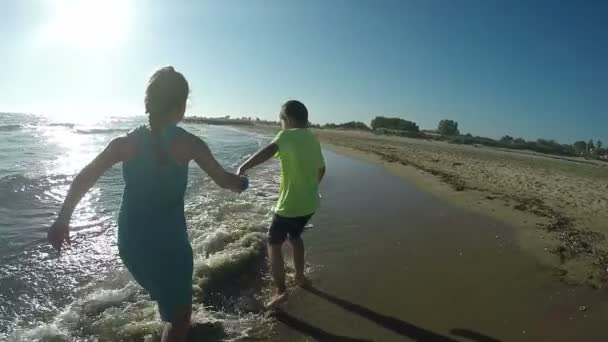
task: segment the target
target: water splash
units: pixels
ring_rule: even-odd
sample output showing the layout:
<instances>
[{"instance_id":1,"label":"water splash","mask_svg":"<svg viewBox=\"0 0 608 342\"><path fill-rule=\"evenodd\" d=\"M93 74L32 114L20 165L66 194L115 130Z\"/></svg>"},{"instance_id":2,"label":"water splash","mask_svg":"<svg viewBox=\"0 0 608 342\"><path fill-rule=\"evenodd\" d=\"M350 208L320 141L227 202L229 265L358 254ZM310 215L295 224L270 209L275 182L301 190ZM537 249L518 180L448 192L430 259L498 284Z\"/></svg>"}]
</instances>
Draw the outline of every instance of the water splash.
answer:
<instances>
[{"instance_id":1,"label":"water splash","mask_svg":"<svg viewBox=\"0 0 608 342\"><path fill-rule=\"evenodd\" d=\"M117 256L115 212L120 196L120 169L114 170L100 181L98 189L88 196L74 217L75 231L73 246L59 258L46 244L42 236L30 240L29 245L18 254L1 260L4 266L0 272L0 302L10 304L0 309L0 340L16 341L133 340L158 341L161 325L155 304L139 286L134 283ZM278 167L275 162L251 173L251 188L240 196L218 188L193 166L190 176L186 213L195 261L193 284L195 305L193 317L195 336L203 338L220 337L227 340L266 335L269 326L260 311L268 283L265 266L265 231L271 216L270 209L275 199L278 185ZM29 222L43 211L28 213L22 207L40 205L46 197L49 211L40 222L48 220L58 202L64 195L71 176L72 166L57 169L51 155L42 150L35 158L41 158L42 172L5 178L0 183L12 189L18 185L30 190L12 195L23 199L15 209ZM246 156L269 141L268 137L247 134L227 128L187 127L207 140L212 150L224 165L235 166ZM80 155L100 150L112 134L122 132L124 127L111 127L99 134L83 134L87 147ZM30 137L56 139L60 146L59 153L65 153L67 146L58 130L66 131L73 136L79 128L69 123L50 128L55 133ZM120 121L120 125L134 126L133 122ZM46 170L62 170L67 172L50 173Z\"/></svg>"}]
</instances>

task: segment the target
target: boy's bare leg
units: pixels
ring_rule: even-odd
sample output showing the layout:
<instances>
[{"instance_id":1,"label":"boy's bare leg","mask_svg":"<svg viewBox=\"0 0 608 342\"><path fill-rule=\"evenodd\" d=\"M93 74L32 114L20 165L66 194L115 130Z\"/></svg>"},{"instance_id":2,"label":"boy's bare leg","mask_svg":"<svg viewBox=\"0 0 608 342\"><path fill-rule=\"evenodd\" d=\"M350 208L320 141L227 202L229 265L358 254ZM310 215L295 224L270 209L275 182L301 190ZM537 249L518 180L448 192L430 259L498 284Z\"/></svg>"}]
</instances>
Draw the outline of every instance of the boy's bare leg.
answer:
<instances>
[{"instance_id":1,"label":"boy's bare leg","mask_svg":"<svg viewBox=\"0 0 608 342\"><path fill-rule=\"evenodd\" d=\"M292 247L294 260L295 274L295 281L298 286L303 286L307 284L307 280L304 274L304 267L305 263L304 262L305 252L303 240L299 237L297 238L289 240Z\"/></svg>"},{"instance_id":2,"label":"boy's bare leg","mask_svg":"<svg viewBox=\"0 0 608 342\"><path fill-rule=\"evenodd\" d=\"M287 299L287 295L285 281L285 277L284 262L281 248L282 244L269 244L269 257L270 261L271 275L275 284L277 291L271 302L266 305L270 308L274 307Z\"/></svg>"}]
</instances>

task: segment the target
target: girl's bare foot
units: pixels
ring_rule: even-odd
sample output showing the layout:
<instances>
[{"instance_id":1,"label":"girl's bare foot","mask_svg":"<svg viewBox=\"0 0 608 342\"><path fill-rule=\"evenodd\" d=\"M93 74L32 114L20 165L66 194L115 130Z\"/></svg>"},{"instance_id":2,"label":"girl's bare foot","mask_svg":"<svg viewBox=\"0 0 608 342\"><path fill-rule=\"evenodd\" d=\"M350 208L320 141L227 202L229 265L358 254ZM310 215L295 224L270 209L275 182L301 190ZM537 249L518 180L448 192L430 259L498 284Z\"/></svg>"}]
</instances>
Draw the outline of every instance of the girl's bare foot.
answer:
<instances>
[{"instance_id":1,"label":"girl's bare foot","mask_svg":"<svg viewBox=\"0 0 608 342\"><path fill-rule=\"evenodd\" d=\"M281 304L287 301L288 297L288 296L287 292L282 292L284 293L278 294L274 297L273 297L271 301L265 305L266 309L274 309L278 307Z\"/></svg>"}]
</instances>

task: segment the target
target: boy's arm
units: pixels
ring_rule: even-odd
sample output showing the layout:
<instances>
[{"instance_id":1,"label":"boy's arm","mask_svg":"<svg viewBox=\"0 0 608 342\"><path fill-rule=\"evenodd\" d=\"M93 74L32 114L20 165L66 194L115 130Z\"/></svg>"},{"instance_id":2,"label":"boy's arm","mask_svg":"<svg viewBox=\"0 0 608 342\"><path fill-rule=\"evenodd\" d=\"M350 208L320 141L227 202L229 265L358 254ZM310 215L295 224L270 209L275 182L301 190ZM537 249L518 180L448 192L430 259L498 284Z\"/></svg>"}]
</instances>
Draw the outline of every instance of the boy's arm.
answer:
<instances>
[{"instance_id":1,"label":"boy's arm","mask_svg":"<svg viewBox=\"0 0 608 342\"><path fill-rule=\"evenodd\" d=\"M246 171L263 163L267 161L273 157L279 150L278 145L274 143L272 143L267 146L259 151L240 166L238 171L238 175L245 175Z\"/></svg>"},{"instance_id":2,"label":"boy's arm","mask_svg":"<svg viewBox=\"0 0 608 342\"><path fill-rule=\"evenodd\" d=\"M114 139L103 151L75 177L70 187L57 219L48 231L48 240L55 249L60 250L61 246L65 240L69 245L69 223L76 207L82 198L103 174L115 164L123 160L125 155L125 152L129 150L126 136Z\"/></svg>"},{"instance_id":3,"label":"boy's arm","mask_svg":"<svg viewBox=\"0 0 608 342\"><path fill-rule=\"evenodd\" d=\"M192 158L199 166L202 170L206 172L217 185L223 188L238 192L242 191L243 183L243 179L236 175L225 170L217 161L212 154L206 143L199 138L191 134L191 152Z\"/></svg>"}]
</instances>

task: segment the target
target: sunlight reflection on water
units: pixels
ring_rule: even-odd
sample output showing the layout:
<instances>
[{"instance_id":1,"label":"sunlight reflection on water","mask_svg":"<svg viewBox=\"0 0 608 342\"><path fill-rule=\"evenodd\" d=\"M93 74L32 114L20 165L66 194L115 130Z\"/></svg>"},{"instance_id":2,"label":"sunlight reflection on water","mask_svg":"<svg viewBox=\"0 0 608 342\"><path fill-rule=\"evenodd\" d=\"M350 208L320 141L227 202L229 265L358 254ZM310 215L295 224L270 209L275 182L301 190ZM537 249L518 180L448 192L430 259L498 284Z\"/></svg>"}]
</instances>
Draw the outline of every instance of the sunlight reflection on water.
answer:
<instances>
[{"instance_id":1,"label":"sunlight reflection on water","mask_svg":"<svg viewBox=\"0 0 608 342\"><path fill-rule=\"evenodd\" d=\"M82 335L111 334L118 330L144 332L156 327L158 320L154 303L138 291L134 299L127 289L131 281L119 258L116 243L116 220L123 184L120 164L109 170L83 199L75 211L71 223L72 246L58 256L45 241L46 230L54 219L76 173L107 145L110 140L141 124L143 119L112 120L96 125L84 126L79 124L38 122L12 133L19 144L8 145L10 160L0 160L0 167L9 170L8 176L0 178L1 199L0 229L2 233L0 259L3 265L0 273L0 340L13 335L17 341L57 336L66 341L79 330ZM258 245L263 239L263 231L276 190L278 175L274 164L269 166L270 173L262 172L247 194L233 195L216 187L192 164L190 169L187 196L187 216L201 282L225 277L231 271L259 256ZM212 151L222 164L232 169L246 156L268 141L267 137L248 135L230 128L210 128L206 126L188 126L189 130L207 140ZM258 318L248 318L219 310L210 313L200 307L197 316L222 320L225 330L241 334L243 327L253 325ZM98 304L93 312L101 316L87 316L90 300ZM248 297L244 302L254 300Z\"/></svg>"}]
</instances>

